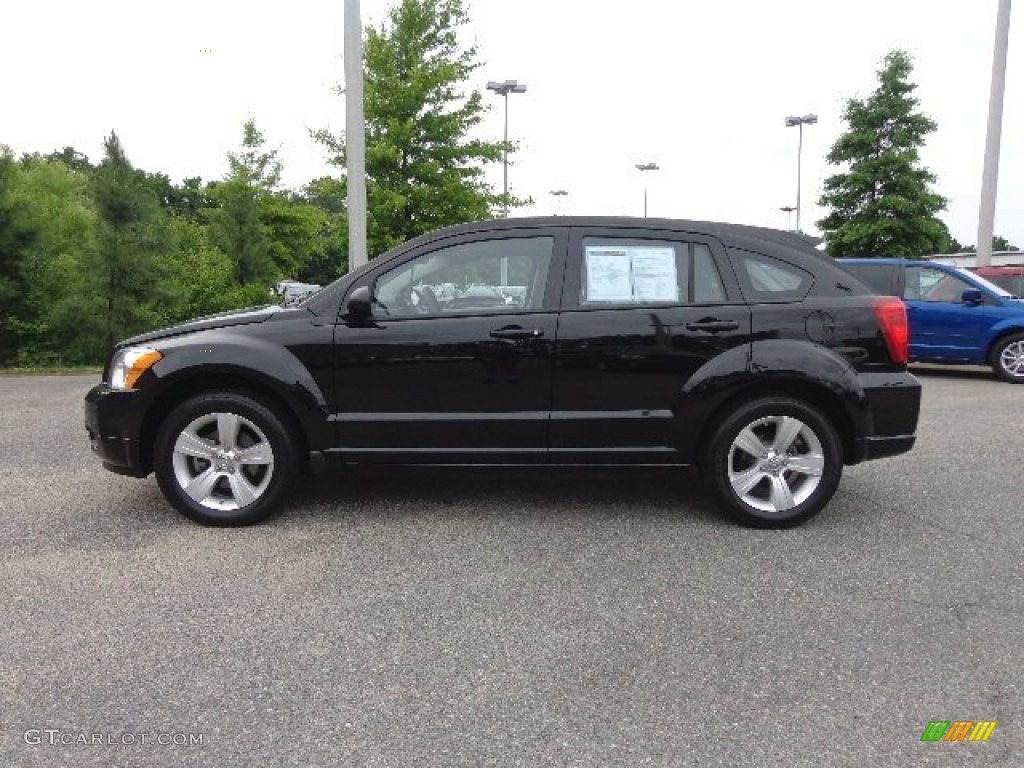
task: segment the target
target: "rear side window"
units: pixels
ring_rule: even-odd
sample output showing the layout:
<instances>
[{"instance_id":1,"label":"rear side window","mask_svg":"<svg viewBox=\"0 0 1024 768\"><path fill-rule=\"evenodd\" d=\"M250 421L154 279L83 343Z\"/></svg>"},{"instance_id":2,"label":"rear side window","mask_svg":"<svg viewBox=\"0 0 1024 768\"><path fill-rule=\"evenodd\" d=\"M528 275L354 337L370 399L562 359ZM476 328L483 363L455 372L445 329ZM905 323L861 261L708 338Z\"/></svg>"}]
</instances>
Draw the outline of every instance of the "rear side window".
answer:
<instances>
[{"instance_id":1,"label":"rear side window","mask_svg":"<svg viewBox=\"0 0 1024 768\"><path fill-rule=\"evenodd\" d=\"M898 266L888 264L842 263L843 267L876 293L882 295L898 295L896 285L896 279L898 272Z\"/></svg>"},{"instance_id":2,"label":"rear side window","mask_svg":"<svg viewBox=\"0 0 1024 768\"><path fill-rule=\"evenodd\" d=\"M725 289L709 249L704 244L655 240L631 240L611 238L585 238L580 286L580 300L582 306L709 303L725 301Z\"/></svg>"},{"instance_id":3,"label":"rear side window","mask_svg":"<svg viewBox=\"0 0 1024 768\"><path fill-rule=\"evenodd\" d=\"M1002 288L1015 296L1019 297L1024 296L1024 273L1020 274L1005 273L991 274L978 272L988 281Z\"/></svg>"},{"instance_id":4,"label":"rear side window","mask_svg":"<svg viewBox=\"0 0 1024 768\"><path fill-rule=\"evenodd\" d=\"M734 249L729 250L744 295L750 301L762 302L767 301L793 301L802 299L809 293L814 284L814 279L812 274L787 262L760 254Z\"/></svg>"}]
</instances>

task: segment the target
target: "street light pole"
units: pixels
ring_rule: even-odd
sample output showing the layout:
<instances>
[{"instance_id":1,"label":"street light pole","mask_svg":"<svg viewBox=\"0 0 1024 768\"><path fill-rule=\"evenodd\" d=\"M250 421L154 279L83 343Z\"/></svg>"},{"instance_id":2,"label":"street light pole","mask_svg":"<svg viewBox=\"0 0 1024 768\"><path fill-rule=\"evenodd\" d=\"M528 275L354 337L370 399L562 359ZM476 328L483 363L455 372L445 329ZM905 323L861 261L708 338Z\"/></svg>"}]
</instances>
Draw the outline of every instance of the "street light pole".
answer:
<instances>
[{"instance_id":1,"label":"street light pole","mask_svg":"<svg viewBox=\"0 0 1024 768\"><path fill-rule=\"evenodd\" d=\"M976 266L988 266L991 260L998 178L1005 80L1011 0L1000 0L998 8L991 80L988 118L976 253Z\"/></svg>"},{"instance_id":2,"label":"street light pole","mask_svg":"<svg viewBox=\"0 0 1024 768\"><path fill-rule=\"evenodd\" d=\"M636 169L643 173L644 185L644 217L646 218L648 214L648 198L647 177L647 173L651 171L657 171L661 169L656 163L650 162L635 165Z\"/></svg>"},{"instance_id":3,"label":"street light pole","mask_svg":"<svg viewBox=\"0 0 1024 768\"><path fill-rule=\"evenodd\" d=\"M504 124L503 147L503 217L507 218L509 214L508 164L508 94L513 93L526 93L526 85L513 80L506 80L502 82L491 81L487 83L487 89L492 91L496 94L504 97Z\"/></svg>"},{"instance_id":4,"label":"street light pole","mask_svg":"<svg viewBox=\"0 0 1024 768\"><path fill-rule=\"evenodd\" d=\"M787 223L787 230L792 232L792 213L798 209L794 206L782 206L779 210L788 214Z\"/></svg>"},{"instance_id":5,"label":"street light pole","mask_svg":"<svg viewBox=\"0 0 1024 768\"><path fill-rule=\"evenodd\" d=\"M785 125L788 127L798 126L799 132L797 174L796 226L796 232L801 232L801 199L802 165L802 131L805 124L809 125L818 123L818 117L813 114L808 114L803 116L790 116L785 118Z\"/></svg>"},{"instance_id":6,"label":"street light pole","mask_svg":"<svg viewBox=\"0 0 1024 768\"><path fill-rule=\"evenodd\" d=\"M568 192L563 189L558 189L554 190L550 190L550 194L555 197L557 201L556 216L561 214L561 199L566 196L567 196Z\"/></svg>"},{"instance_id":7,"label":"street light pole","mask_svg":"<svg viewBox=\"0 0 1024 768\"><path fill-rule=\"evenodd\" d=\"M367 201L365 163L365 129L363 99L363 76L362 33L359 0L345 0L344 29L344 56L346 131L345 135L348 227L349 271L356 269L367 263Z\"/></svg>"}]
</instances>

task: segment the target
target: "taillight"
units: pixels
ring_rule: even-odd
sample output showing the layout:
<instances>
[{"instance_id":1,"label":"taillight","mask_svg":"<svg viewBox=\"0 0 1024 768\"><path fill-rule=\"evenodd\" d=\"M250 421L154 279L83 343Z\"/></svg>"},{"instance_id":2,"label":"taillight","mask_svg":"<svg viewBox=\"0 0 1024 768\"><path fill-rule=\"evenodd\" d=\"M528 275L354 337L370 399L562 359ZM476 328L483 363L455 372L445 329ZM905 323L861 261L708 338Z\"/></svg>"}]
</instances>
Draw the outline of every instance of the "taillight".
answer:
<instances>
[{"instance_id":1,"label":"taillight","mask_svg":"<svg viewBox=\"0 0 1024 768\"><path fill-rule=\"evenodd\" d=\"M893 362L899 364L905 364L908 359L908 348L909 330L905 305L899 298L888 296L882 296L874 299L872 308Z\"/></svg>"}]
</instances>

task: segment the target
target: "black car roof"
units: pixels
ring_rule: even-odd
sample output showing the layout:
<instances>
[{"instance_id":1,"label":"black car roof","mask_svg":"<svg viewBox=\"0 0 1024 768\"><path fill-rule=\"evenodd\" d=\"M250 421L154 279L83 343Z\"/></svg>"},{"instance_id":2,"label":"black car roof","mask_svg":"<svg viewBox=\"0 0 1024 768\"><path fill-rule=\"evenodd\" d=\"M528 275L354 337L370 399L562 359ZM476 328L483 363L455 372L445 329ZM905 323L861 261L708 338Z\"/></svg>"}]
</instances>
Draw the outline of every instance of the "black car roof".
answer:
<instances>
[{"instance_id":1,"label":"black car roof","mask_svg":"<svg viewBox=\"0 0 1024 768\"><path fill-rule=\"evenodd\" d=\"M823 255L813 246L821 240L806 235L763 227L717 222L663 218L650 218L603 216L546 216L499 219L470 222L447 227L420 236L399 247L403 248L457 235L478 232L493 232L508 229L555 227L596 227L620 229L649 229L710 235L716 237L726 245L738 247L765 246L799 251L819 256Z\"/></svg>"}]
</instances>

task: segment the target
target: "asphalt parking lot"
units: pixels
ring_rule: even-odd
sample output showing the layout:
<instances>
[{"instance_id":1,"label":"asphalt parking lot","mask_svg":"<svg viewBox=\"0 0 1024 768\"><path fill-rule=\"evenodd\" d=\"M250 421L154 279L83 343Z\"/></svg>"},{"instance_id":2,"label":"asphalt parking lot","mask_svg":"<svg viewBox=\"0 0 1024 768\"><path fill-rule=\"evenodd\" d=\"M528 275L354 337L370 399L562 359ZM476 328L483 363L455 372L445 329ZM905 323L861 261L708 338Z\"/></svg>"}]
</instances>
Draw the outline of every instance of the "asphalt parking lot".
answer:
<instances>
[{"instance_id":1,"label":"asphalt parking lot","mask_svg":"<svg viewBox=\"0 0 1024 768\"><path fill-rule=\"evenodd\" d=\"M204 529L183 519L164 502L155 484L106 473L88 451L80 404L94 377L0 377L0 659L0 766L35 766L906 766L1019 765L1024 751L1024 492L1024 388L1000 383L984 372L920 371L925 390L918 446L904 457L848 468L837 497L821 516L798 529L780 532L739 529L719 515L691 478L680 474L464 471L353 472L308 484L285 513L262 526L238 530ZM931 720L997 720L986 743L922 743L921 734Z\"/></svg>"}]
</instances>

